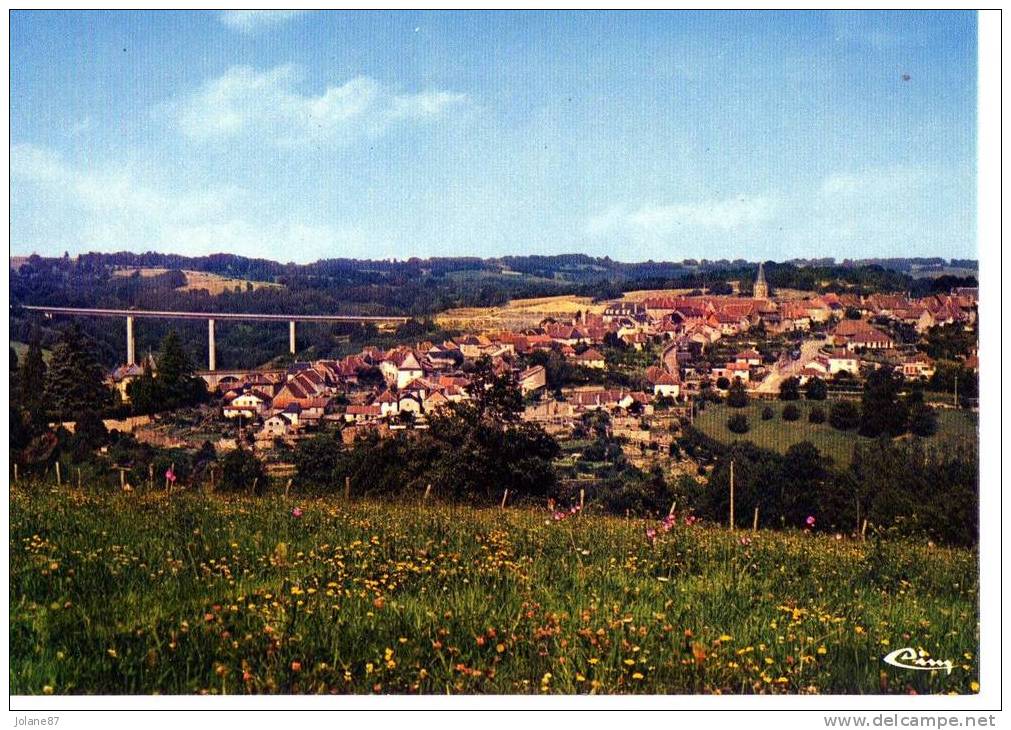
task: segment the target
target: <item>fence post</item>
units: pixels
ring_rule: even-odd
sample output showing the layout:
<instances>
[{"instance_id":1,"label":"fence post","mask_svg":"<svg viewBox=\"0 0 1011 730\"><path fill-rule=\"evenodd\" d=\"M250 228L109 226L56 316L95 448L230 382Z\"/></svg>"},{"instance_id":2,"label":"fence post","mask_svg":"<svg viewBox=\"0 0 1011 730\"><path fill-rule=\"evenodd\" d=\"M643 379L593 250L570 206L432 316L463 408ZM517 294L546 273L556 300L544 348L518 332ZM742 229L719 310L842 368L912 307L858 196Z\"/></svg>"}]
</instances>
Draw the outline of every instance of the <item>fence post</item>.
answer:
<instances>
[{"instance_id":1,"label":"fence post","mask_svg":"<svg viewBox=\"0 0 1011 730\"><path fill-rule=\"evenodd\" d=\"M149 483L150 491L154 492L154 468L153 463L149 463Z\"/></svg>"},{"instance_id":2,"label":"fence post","mask_svg":"<svg viewBox=\"0 0 1011 730\"><path fill-rule=\"evenodd\" d=\"M674 515L676 507L676 499L672 504L672 505L668 514L668 516L670 516Z\"/></svg>"},{"instance_id":3,"label":"fence post","mask_svg":"<svg viewBox=\"0 0 1011 730\"><path fill-rule=\"evenodd\" d=\"M286 484L285 489L285 497L287 498L289 494L290 488L292 484L292 480L290 477Z\"/></svg>"},{"instance_id":4,"label":"fence post","mask_svg":"<svg viewBox=\"0 0 1011 730\"><path fill-rule=\"evenodd\" d=\"M55 463L56 478L57 482L57 487L62 486L61 473L60 462L57 460Z\"/></svg>"},{"instance_id":5,"label":"fence post","mask_svg":"<svg viewBox=\"0 0 1011 730\"><path fill-rule=\"evenodd\" d=\"M734 531L734 461L731 459L730 466L730 480L729 484L730 488L729 495L729 508L730 530Z\"/></svg>"},{"instance_id":6,"label":"fence post","mask_svg":"<svg viewBox=\"0 0 1011 730\"><path fill-rule=\"evenodd\" d=\"M503 509L505 508L509 490L505 488L503 495L501 503L500 508Z\"/></svg>"},{"instance_id":7,"label":"fence post","mask_svg":"<svg viewBox=\"0 0 1011 730\"><path fill-rule=\"evenodd\" d=\"M14 483L16 484L18 481L18 464L15 462L13 466L14 472Z\"/></svg>"},{"instance_id":8,"label":"fence post","mask_svg":"<svg viewBox=\"0 0 1011 730\"><path fill-rule=\"evenodd\" d=\"M753 532L757 532L758 527L759 513L759 508L755 507L754 511L753 524Z\"/></svg>"},{"instance_id":9,"label":"fence post","mask_svg":"<svg viewBox=\"0 0 1011 730\"><path fill-rule=\"evenodd\" d=\"M345 488L344 493L345 501L350 501L350 477L346 475L345 480Z\"/></svg>"},{"instance_id":10,"label":"fence post","mask_svg":"<svg viewBox=\"0 0 1011 730\"><path fill-rule=\"evenodd\" d=\"M582 511L584 506L585 494L585 489L580 487L580 494L579 492L580 499L579 506L580 512L580 516L582 516Z\"/></svg>"},{"instance_id":11,"label":"fence post","mask_svg":"<svg viewBox=\"0 0 1011 730\"><path fill-rule=\"evenodd\" d=\"M82 485L82 475L81 468L77 466L77 483L78 489L81 489Z\"/></svg>"},{"instance_id":12,"label":"fence post","mask_svg":"<svg viewBox=\"0 0 1011 730\"><path fill-rule=\"evenodd\" d=\"M427 502L431 489L432 485L428 483L425 490L423 495L422 502Z\"/></svg>"},{"instance_id":13,"label":"fence post","mask_svg":"<svg viewBox=\"0 0 1011 730\"><path fill-rule=\"evenodd\" d=\"M861 530L861 540L865 540L867 538L865 537L867 526L867 521L868 520L864 519Z\"/></svg>"}]
</instances>

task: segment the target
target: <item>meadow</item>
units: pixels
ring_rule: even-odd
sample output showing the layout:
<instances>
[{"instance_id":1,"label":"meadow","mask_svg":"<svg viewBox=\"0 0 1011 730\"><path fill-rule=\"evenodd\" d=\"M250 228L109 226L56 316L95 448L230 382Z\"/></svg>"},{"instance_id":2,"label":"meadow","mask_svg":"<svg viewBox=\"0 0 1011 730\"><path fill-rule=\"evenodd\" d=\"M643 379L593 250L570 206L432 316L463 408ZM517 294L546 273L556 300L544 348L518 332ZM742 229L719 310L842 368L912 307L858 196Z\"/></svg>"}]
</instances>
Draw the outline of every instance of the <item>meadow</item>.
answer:
<instances>
[{"instance_id":1,"label":"meadow","mask_svg":"<svg viewBox=\"0 0 1011 730\"><path fill-rule=\"evenodd\" d=\"M815 532L730 531L679 515L665 524L536 508L478 509L438 505L394 504L272 496L257 499L188 493L130 494L62 489L21 482L10 495L10 684L12 694L473 693L968 693L978 691L978 558L976 552L901 541L856 540ZM954 662L953 671L908 671L881 662L887 652L908 646Z\"/></svg>"},{"instance_id":2,"label":"meadow","mask_svg":"<svg viewBox=\"0 0 1011 730\"><path fill-rule=\"evenodd\" d=\"M752 401L745 407L737 410L724 404L709 404L696 418L694 424L703 433L724 443L736 441L750 441L759 447L783 453L791 446L805 440L814 444L822 454L831 457L836 466L847 466L852 459L853 447L855 443L870 443L871 439L859 436L855 431L839 431L826 422L819 424L810 423L807 418L812 407L818 407L828 414L834 401L791 401L800 411L800 419L791 422L782 420L782 410L788 403L781 401ZM975 413L950 409L937 409L938 432L924 440L930 447L958 449L978 443L978 417ZM743 434L734 434L727 426L728 417L740 412L748 418L749 430ZM774 417L767 421L762 420L761 412L767 406L773 410Z\"/></svg>"}]
</instances>

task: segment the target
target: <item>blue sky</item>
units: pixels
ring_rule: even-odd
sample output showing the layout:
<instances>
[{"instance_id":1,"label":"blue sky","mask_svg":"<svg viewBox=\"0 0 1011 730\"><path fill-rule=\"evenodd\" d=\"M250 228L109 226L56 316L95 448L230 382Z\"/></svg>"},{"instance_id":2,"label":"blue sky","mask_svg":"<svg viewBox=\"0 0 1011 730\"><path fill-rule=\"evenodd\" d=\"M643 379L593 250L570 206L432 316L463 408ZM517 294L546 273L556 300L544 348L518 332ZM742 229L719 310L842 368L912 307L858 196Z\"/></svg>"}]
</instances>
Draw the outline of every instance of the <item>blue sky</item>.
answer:
<instances>
[{"instance_id":1,"label":"blue sky","mask_svg":"<svg viewBox=\"0 0 1011 730\"><path fill-rule=\"evenodd\" d=\"M132 250L203 254L222 251L300 263L326 257L390 257L581 252L621 259L848 257L932 255L975 257L976 21L974 12L683 13L181 12L14 12L11 16L11 240L13 254Z\"/></svg>"}]
</instances>

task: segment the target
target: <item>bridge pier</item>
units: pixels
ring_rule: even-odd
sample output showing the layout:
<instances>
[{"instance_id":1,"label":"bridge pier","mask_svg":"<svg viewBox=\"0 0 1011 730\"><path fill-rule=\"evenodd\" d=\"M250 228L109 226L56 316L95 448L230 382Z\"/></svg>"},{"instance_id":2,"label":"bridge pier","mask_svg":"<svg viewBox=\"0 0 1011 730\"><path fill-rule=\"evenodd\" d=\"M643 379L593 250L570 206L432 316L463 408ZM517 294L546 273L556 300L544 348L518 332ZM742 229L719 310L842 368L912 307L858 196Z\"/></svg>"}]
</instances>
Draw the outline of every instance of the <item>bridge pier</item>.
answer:
<instances>
[{"instance_id":1,"label":"bridge pier","mask_svg":"<svg viewBox=\"0 0 1011 730\"><path fill-rule=\"evenodd\" d=\"M289 346L290 354L295 355L296 353L296 337L295 320L291 320L289 323Z\"/></svg>"},{"instance_id":2,"label":"bridge pier","mask_svg":"<svg viewBox=\"0 0 1011 730\"><path fill-rule=\"evenodd\" d=\"M127 316L126 319L127 345L127 365L136 365L135 348L135 342L133 328L134 318L131 316Z\"/></svg>"},{"instance_id":3,"label":"bridge pier","mask_svg":"<svg viewBox=\"0 0 1011 730\"><path fill-rule=\"evenodd\" d=\"M208 368L211 372L216 370L216 354L215 331L215 319L208 319Z\"/></svg>"}]
</instances>

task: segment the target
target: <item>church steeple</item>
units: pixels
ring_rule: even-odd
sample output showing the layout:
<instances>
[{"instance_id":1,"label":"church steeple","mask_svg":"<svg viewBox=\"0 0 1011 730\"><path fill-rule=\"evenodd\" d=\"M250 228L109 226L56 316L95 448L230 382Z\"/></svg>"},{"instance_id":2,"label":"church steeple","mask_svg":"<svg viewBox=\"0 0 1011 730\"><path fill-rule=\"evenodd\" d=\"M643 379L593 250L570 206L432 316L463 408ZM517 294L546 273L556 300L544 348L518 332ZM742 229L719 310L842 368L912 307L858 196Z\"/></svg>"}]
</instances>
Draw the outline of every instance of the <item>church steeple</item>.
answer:
<instances>
[{"instance_id":1,"label":"church steeple","mask_svg":"<svg viewBox=\"0 0 1011 730\"><path fill-rule=\"evenodd\" d=\"M765 279L764 270L764 262L759 263L758 271L753 290L753 297L757 299L768 299L768 286Z\"/></svg>"}]
</instances>

